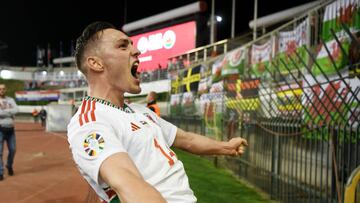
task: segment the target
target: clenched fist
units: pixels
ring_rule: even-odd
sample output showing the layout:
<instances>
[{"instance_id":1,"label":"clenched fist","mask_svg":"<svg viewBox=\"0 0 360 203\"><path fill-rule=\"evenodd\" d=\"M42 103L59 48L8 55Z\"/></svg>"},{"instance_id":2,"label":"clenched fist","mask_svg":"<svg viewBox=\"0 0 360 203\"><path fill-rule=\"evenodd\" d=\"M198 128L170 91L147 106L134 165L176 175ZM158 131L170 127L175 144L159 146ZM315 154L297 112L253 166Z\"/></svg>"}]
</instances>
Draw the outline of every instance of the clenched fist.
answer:
<instances>
[{"instance_id":1,"label":"clenched fist","mask_svg":"<svg viewBox=\"0 0 360 203\"><path fill-rule=\"evenodd\" d=\"M246 139L239 137L235 137L237 138L233 138L227 142L230 152L230 154L228 155L237 156L242 155L245 151L246 146L248 146Z\"/></svg>"}]
</instances>

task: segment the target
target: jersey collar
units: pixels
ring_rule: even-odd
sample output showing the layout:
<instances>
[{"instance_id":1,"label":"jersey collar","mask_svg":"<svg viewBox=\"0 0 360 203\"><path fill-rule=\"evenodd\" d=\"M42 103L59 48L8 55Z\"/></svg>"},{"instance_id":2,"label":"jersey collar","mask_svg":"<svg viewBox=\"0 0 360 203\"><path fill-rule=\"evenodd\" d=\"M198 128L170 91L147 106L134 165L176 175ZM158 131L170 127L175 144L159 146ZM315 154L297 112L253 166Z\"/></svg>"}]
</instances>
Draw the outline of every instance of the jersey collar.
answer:
<instances>
[{"instance_id":1,"label":"jersey collar","mask_svg":"<svg viewBox=\"0 0 360 203\"><path fill-rule=\"evenodd\" d=\"M118 109L127 113L135 113L125 102L123 106L124 107L121 107L112 103L109 101L103 99L90 96L87 96L82 99L85 101L89 101L87 100L95 101L97 102L111 107L114 108Z\"/></svg>"}]
</instances>

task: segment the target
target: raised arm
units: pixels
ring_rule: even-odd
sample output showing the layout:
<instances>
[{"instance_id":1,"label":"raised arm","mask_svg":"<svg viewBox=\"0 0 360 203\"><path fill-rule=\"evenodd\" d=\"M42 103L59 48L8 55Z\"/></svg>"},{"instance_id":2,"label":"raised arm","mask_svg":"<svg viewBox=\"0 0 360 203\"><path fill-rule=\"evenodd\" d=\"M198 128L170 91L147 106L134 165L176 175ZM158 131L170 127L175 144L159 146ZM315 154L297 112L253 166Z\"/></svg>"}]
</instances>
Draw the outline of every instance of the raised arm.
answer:
<instances>
[{"instance_id":1,"label":"raised arm","mask_svg":"<svg viewBox=\"0 0 360 203\"><path fill-rule=\"evenodd\" d=\"M145 181L130 158L127 153L120 152L113 155L104 160L100 167L100 172L99 172L101 179L111 187L117 194L123 203L136 203L140 202L155 203L166 203L166 201L157 190Z\"/></svg>"},{"instance_id":2,"label":"raised arm","mask_svg":"<svg viewBox=\"0 0 360 203\"><path fill-rule=\"evenodd\" d=\"M194 154L203 155L226 155L235 156L242 155L245 150L245 146L249 145L245 139L239 137L233 138L227 142L223 141L219 141L194 133L185 131L179 128L178 128L173 146L184 150Z\"/></svg>"}]
</instances>

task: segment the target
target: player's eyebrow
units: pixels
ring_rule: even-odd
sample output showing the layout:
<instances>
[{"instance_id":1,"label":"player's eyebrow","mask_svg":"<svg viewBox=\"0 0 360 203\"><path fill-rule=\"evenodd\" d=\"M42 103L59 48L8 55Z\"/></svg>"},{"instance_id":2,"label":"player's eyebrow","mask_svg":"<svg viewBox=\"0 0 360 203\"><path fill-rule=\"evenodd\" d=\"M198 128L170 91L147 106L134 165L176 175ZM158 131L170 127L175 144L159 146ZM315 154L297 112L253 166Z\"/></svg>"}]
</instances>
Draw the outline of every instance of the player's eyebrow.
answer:
<instances>
[{"instance_id":1,"label":"player's eyebrow","mask_svg":"<svg viewBox=\"0 0 360 203\"><path fill-rule=\"evenodd\" d=\"M127 38L120 38L122 39L118 39L117 42L122 43L124 42L129 44L133 45L133 41L131 39Z\"/></svg>"}]
</instances>

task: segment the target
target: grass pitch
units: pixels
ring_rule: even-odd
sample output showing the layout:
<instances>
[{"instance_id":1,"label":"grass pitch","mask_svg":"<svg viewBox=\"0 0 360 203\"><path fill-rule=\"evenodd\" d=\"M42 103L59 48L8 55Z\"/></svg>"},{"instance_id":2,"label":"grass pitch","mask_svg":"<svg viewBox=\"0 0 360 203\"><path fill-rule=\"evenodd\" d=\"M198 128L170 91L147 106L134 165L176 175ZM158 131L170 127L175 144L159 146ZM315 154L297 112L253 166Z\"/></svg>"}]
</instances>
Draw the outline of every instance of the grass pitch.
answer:
<instances>
[{"instance_id":1,"label":"grass pitch","mask_svg":"<svg viewBox=\"0 0 360 203\"><path fill-rule=\"evenodd\" d=\"M194 192L198 200L198 203L270 203L271 201L264 198L257 193L257 192L241 183L232 175L228 171L221 169L215 168L212 163L208 160L202 158L179 150L175 150L176 153L179 159L184 163L185 169L189 178L190 185Z\"/></svg>"}]
</instances>

